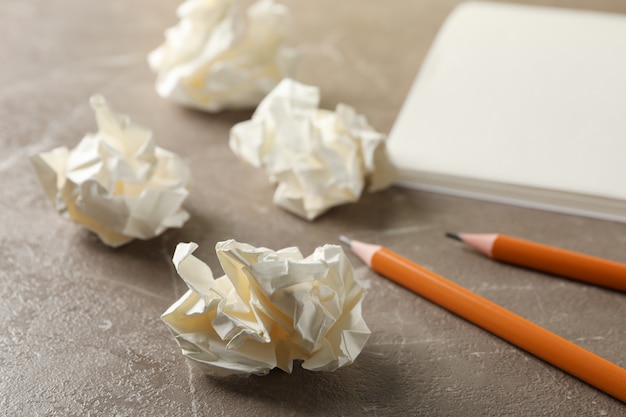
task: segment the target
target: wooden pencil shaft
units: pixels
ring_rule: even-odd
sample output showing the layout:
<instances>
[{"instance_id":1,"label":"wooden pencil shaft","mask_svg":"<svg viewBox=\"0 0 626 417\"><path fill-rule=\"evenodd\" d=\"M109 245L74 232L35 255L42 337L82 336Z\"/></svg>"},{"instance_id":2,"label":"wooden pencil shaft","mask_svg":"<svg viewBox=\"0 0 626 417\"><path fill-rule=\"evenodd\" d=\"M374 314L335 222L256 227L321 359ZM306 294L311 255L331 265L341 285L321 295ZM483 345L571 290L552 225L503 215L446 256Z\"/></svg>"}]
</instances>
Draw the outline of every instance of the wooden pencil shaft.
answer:
<instances>
[{"instance_id":1,"label":"wooden pencil shaft","mask_svg":"<svg viewBox=\"0 0 626 417\"><path fill-rule=\"evenodd\" d=\"M371 265L375 271L482 328L557 367L626 403L626 370L541 327L490 301L436 274L385 248L381 248L372 256Z\"/></svg>"},{"instance_id":2,"label":"wooden pencil shaft","mask_svg":"<svg viewBox=\"0 0 626 417\"><path fill-rule=\"evenodd\" d=\"M615 289L626 291L626 265L608 260L544 245L504 235L498 235L492 247L492 258L504 262L526 267Z\"/></svg>"}]
</instances>

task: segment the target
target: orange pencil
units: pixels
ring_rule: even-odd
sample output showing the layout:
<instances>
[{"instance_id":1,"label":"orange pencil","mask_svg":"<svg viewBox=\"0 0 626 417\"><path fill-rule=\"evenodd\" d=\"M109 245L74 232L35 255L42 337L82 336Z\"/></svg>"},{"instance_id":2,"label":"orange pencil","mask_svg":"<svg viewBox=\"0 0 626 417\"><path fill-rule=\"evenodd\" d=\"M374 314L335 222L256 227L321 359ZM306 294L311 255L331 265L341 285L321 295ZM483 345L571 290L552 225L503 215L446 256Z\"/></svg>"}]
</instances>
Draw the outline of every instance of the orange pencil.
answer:
<instances>
[{"instance_id":1,"label":"orange pencil","mask_svg":"<svg viewBox=\"0 0 626 417\"><path fill-rule=\"evenodd\" d=\"M434 273L383 247L353 240L341 236L340 240L350 246L353 252L375 271L388 278L514 345L526 351L626 403L626 370L498 305Z\"/></svg>"},{"instance_id":2,"label":"orange pencil","mask_svg":"<svg viewBox=\"0 0 626 417\"><path fill-rule=\"evenodd\" d=\"M500 234L462 234L447 233L446 236L459 240L471 247L496 260L586 282L626 292L626 265L621 263L536 243Z\"/></svg>"}]
</instances>

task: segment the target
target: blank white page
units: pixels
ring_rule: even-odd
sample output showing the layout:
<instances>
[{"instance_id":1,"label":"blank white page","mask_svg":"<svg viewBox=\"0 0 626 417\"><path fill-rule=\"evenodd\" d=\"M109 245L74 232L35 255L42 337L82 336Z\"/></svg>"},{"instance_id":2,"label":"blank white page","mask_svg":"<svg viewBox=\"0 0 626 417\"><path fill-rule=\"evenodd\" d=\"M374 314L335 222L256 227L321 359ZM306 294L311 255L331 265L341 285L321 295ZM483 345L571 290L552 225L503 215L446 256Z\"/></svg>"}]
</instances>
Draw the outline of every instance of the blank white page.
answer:
<instances>
[{"instance_id":1,"label":"blank white page","mask_svg":"<svg viewBox=\"0 0 626 417\"><path fill-rule=\"evenodd\" d=\"M626 17L621 15L522 5L471 2L458 6L445 22L427 56L390 134L388 147L391 158L401 171L423 171L475 179L621 199L626 199Z\"/></svg>"}]
</instances>

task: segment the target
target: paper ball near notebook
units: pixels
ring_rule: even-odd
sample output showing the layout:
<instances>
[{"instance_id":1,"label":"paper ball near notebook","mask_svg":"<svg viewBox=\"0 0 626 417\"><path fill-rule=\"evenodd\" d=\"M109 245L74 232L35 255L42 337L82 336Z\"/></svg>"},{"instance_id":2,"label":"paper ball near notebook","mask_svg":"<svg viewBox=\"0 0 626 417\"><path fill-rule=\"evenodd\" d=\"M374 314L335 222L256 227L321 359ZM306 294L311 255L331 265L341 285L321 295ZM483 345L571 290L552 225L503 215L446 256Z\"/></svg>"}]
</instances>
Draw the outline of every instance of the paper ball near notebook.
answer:
<instances>
[{"instance_id":1,"label":"paper ball near notebook","mask_svg":"<svg viewBox=\"0 0 626 417\"><path fill-rule=\"evenodd\" d=\"M366 291L355 279L352 266L341 248L336 245L326 245L318 248L306 259L295 246L276 251L230 240L217 243L216 252L225 274L215 279L210 268L192 254L198 246L194 243L179 243L174 254L173 261L177 271L190 289L161 316L175 338L185 356L209 374L220 376L235 374L266 374L275 367L291 373L294 360L302 360L302 368L314 371L333 371L354 361L369 338L370 332L361 314L361 303Z\"/></svg>"},{"instance_id":2,"label":"paper ball near notebook","mask_svg":"<svg viewBox=\"0 0 626 417\"><path fill-rule=\"evenodd\" d=\"M302 84L290 79L284 79L261 102L250 120L236 124L230 131L230 147L239 158L252 165L264 169L272 181L278 183L273 199L277 205L301 217L312 220L337 205L358 201L366 185L371 192L378 191L390 185L395 177L395 170L388 160L385 148L385 135L374 130L368 123L365 117L346 104L338 104L335 111L319 109L320 95L319 87Z\"/></svg>"}]
</instances>

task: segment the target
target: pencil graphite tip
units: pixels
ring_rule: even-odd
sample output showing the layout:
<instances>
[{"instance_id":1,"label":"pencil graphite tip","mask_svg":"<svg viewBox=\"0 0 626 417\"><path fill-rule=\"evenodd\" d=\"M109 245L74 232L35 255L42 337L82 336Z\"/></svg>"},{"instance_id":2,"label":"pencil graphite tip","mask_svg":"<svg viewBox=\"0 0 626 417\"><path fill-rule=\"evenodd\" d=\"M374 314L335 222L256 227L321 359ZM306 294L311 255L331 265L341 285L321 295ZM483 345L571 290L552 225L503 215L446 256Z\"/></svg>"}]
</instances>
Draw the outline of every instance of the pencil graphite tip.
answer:
<instances>
[{"instance_id":1,"label":"pencil graphite tip","mask_svg":"<svg viewBox=\"0 0 626 417\"><path fill-rule=\"evenodd\" d=\"M340 241L348 246L351 246L352 240L346 236L344 235L340 235L339 238Z\"/></svg>"},{"instance_id":2,"label":"pencil graphite tip","mask_svg":"<svg viewBox=\"0 0 626 417\"><path fill-rule=\"evenodd\" d=\"M447 237L455 240L462 241L462 240L458 234L456 233L446 232L445 235Z\"/></svg>"}]
</instances>

